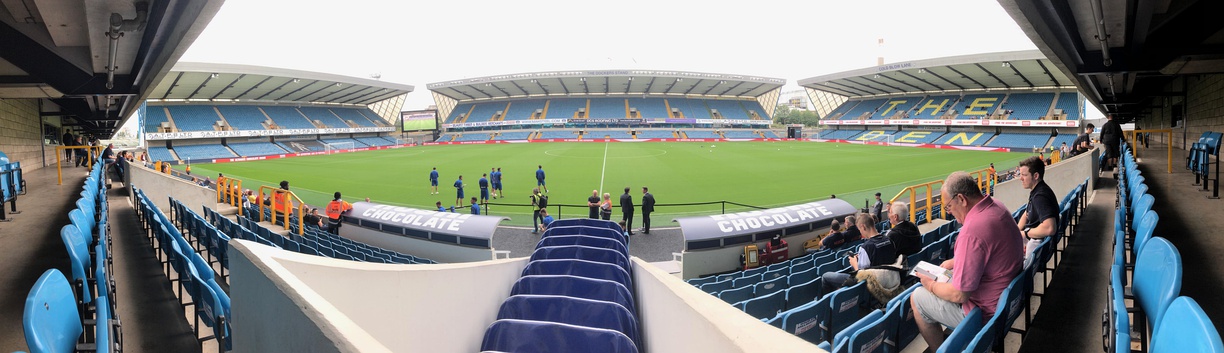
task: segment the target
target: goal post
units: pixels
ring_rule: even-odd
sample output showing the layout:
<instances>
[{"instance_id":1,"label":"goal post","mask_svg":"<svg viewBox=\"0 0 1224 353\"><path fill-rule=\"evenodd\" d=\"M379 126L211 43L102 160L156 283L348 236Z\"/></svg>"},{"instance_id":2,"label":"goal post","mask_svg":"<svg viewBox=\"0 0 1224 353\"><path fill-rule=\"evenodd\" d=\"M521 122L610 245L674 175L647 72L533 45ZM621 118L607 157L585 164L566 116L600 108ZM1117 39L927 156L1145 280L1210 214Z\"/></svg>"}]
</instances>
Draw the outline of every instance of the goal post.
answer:
<instances>
[{"instance_id":1,"label":"goal post","mask_svg":"<svg viewBox=\"0 0 1224 353\"><path fill-rule=\"evenodd\" d=\"M332 154L340 152L347 150L355 149L355 142L334 142L332 143L324 143L324 149L326 154Z\"/></svg>"}]
</instances>

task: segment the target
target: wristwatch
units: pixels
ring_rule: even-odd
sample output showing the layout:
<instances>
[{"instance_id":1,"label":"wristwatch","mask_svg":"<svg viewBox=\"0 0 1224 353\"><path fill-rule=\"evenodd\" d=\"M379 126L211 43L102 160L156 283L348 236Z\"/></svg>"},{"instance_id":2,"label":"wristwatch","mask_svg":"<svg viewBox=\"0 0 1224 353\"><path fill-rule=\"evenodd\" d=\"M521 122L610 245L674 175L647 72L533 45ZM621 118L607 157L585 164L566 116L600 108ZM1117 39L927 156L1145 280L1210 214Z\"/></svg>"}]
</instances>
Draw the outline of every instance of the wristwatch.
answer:
<instances>
[{"instance_id":1,"label":"wristwatch","mask_svg":"<svg viewBox=\"0 0 1224 353\"><path fill-rule=\"evenodd\" d=\"M1025 230L1024 228L1023 234L1026 239L1031 239L1028 234L1031 228L1026 228Z\"/></svg>"}]
</instances>

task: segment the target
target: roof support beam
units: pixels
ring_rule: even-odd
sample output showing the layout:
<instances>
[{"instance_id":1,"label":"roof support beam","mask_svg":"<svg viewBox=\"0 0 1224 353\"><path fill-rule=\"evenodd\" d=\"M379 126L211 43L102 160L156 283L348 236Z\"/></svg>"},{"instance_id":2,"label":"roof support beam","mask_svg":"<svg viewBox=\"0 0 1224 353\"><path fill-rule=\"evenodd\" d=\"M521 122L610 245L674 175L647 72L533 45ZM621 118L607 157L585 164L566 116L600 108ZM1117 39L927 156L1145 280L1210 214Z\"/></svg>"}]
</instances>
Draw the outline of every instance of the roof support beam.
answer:
<instances>
[{"instance_id":1,"label":"roof support beam","mask_svg":"<svg viewBox=\"0 0 1224 353\"><path fill-rule=\"evenodd\" d=\"M217 94L213 95L210 99L215 99L220 96L226 91L231 88L233 88L236 83L241 80L247 76L246 74L242 74L228 84L220 90L219 90ZM169 92L167 90L167 95Z\"/></svg>"}]
</instances>

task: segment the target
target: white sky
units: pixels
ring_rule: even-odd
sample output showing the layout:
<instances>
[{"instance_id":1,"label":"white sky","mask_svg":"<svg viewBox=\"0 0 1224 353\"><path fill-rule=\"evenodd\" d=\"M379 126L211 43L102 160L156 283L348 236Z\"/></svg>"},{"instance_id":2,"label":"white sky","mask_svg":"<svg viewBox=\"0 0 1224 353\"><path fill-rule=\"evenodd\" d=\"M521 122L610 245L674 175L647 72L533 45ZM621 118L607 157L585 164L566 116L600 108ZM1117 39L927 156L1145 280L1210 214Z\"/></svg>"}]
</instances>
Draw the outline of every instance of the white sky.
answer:
<instances>
[{"instance_id":1,"label":"white sky","mask_svg":"<svg viewBox=\"0 0 1224 353\"><path fill-rule=\"evenodd\" d=\"M515 73L580 69L654 69L754 75L786 79L784 91L799 89L795 82L804 78L873 66L881 54L889 62L1036 48L996 1L976 0L915 1L883 0L831 1L827 0L714 2L683 0L629 0L592 2L565 0L485 1L357 0L335 1L297 0L228 0L181 60L269 66L363 77L380 72L384 81L414 85L417 90L409 95L404 110L422 109L434 102L425 84L455 79ZM877 38L886 38L883 51L877 45Z\"/></svg>"}]
</instances>

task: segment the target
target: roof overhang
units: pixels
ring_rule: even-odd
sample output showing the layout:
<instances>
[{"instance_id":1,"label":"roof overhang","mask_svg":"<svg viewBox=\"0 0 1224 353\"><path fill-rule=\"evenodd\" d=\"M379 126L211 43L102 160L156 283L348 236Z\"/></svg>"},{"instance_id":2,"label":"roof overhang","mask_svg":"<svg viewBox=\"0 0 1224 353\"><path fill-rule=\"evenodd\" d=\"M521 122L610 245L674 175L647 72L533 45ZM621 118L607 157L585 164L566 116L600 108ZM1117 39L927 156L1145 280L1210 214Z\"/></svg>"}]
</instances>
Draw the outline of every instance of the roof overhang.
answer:
<instances>
[{"instance_id":1,"label":"roof overhang","mask_svg":"<svg viewBox=\"0 0 1224 353\"><path fill-rule=\"evenodd\" d=\"M185 62L176 64L169 74L150 91L149 102L220 102L274 104L326 104L364 106L409 93L415 90L413 86L376 80L323 73L248 65Z\"/></svg>"},{"instance_id":2,"label":"roof overhang","mask_svg":"<svg viewBox=\"0 0 1224 353\"><path fill-rule=\"evenodd\" d=\"M894 63L804 79L799 81L800 86L853 98L947 92L1035 89L1075 89L1075 82L1060 71L1038 50L1029 50L956 56Z\"/></svg>"},{"instance_id":3,"label":"roof overhang","mask_svg":"<svg viewBox=\"0 0 1224 353\"><path fill-rule=\"evenodd\" d=\"M557 96L614 96L618 95L669 96L698 96L754 99L779 88L785 84L785 79L761 77L757 76L674 71L634 70L573 70L512 74L432 83L427 86L433 92L461 102L513 98L529 98Z\"/></svg>"}]
</instances>

